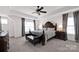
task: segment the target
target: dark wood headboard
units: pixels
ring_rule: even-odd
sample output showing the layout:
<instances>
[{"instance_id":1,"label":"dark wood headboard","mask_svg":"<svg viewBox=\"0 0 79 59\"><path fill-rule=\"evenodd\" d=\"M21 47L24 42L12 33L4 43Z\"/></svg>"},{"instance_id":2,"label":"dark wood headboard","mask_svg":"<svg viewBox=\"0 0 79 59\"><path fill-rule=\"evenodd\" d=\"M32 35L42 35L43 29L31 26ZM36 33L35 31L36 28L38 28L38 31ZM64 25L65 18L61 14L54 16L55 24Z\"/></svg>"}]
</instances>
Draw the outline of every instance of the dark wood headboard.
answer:
<instances>
[{"instance_id":1,"label":"dark wood headboard","mask_svg":"<svg viewBox=\"0 0 79 59\"><path fill-rule=\"evenodd\" d=\"M57 24L54 25L54 24L49 21L44 24L46 25L43 25L43 28L55 28L56 31L57 29Z\"/></svg>"}]
</instances>

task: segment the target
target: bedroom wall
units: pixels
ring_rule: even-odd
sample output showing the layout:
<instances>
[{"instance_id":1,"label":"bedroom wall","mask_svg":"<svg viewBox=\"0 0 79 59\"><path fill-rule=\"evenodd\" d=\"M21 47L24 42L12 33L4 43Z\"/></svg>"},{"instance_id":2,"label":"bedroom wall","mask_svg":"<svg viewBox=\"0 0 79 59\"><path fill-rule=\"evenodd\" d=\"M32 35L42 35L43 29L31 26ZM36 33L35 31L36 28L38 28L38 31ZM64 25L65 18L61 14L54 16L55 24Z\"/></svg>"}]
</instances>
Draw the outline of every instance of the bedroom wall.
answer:
<instances>
[{"instance_id":1,"label":"bedroom wall","mask_svg":"<svg viewBox=\"0 0 79 59\"><path fill-rule=\"evenodd\" d=\"M9 33L10 37L21 37L21 30L22 32L21 23L21 17L13 16L14 15L10 16L9 17Z\"/></svg>"},{"instance_id":2,"label":"bedroom wall","mask_svg":"<svg viewBox=\"0 0 79 59\"><path fill-rule=\"evenodd\" d=\"M58 28L61 24L62 26L62 15L58 15L54 17L50 20L53 20L53 22L57 23L57 31L58 29Z\"/></svg>"},{"instance_id":3,"label":"bedroom wall","mask_svg":"<svg viewBox=\"0 0 79 59\"><path fill-rule=\"evenodd\" d=\"M14 20L9 16L8 18L9 22L8 20L9 27L8 25L9 29L9 35L10 37L14 37L15 36L14 33Z\"/></svg>"},{"instance_id":4,"label":"bedroom wall","mask_svg":"<svg viewBox=\"0 0 79 59\"><path fill-rule=\"evenodd\" d=\"M42 25L43 25L48 21L52 22L53 24L57 23L57 27L60 25L62 25L62 15L58 15L50 19L40 19L37 24L38 24L39 29L43 28L42 27Z\"/></svg>"}]
</instances>

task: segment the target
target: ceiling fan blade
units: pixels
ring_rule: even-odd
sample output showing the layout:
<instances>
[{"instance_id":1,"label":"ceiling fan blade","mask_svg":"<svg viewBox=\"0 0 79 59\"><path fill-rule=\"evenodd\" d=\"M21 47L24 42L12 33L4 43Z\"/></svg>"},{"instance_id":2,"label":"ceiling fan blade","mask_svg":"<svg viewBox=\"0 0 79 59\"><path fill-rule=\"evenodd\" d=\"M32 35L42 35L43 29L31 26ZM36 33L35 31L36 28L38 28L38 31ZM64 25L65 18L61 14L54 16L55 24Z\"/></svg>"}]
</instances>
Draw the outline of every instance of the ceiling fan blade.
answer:
<instances>
[{"instance_id":1,"label":"ceiling fan blade","mask_svg":"<svg viewBox=\"0 0 79 59\"><path fill-rule=\"evenodd\" d=\"M48 13L45 11L39 11L42 13Z\"/></svg>"},{"instance_id":2,"label":"ceiling fan blade","mask_svg":"<svg viewBox=\"0 0 79 59\"><path fill-rule=\"evenodd\" d=\"M37 11L37 12L42 10L43 9L45 8L41 7L35 11Z\"/></svg>"},{"instance_id":3,"label":"ceiling fan blade","mask_svg":"<svg viewBox=\"0 0 79 59\"><path fill-rule=\"evenodd\" d=\"M39 6L36 7L39 8Z\"/></svg>"},{"instance_id":4,"label":"ceiling fan blade","mask_svg":"<svg viewBox=\"0 0 79 59\"><path fill-rule=\"evenodd\" d=\"M47 11L43 11L41 10L45 8L44 7L38 6L37 7L36 12L34 12L31 14L36 13L39 15L41 15L41 13L47 13Z\"/></svg>"},{"instance_id":5,"label":"ceiling fan blade","mask_svg":"<svg viewBox=\"0 0 79 59\"><path fill-rule=\"evenodd\" d=\"M40 10L44 9L44 7L42 7L38 10Z\"/></svg>"}]
</instances>

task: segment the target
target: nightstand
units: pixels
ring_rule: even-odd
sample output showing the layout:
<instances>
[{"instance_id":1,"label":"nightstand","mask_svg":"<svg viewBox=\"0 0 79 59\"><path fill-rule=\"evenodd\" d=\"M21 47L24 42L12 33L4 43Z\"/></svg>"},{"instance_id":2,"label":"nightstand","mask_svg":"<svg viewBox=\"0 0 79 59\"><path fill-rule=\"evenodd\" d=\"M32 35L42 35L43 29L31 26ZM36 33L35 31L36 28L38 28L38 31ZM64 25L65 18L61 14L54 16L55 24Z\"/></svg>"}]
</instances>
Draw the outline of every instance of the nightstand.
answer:
<instances>
[{"instance_id":1,"label":"nightstand","mask_svg":"<svg viewBox=\"0 0 79 59\"><path fill-rule=\"evenodd\" d=\"M67 39L65 37L65 32L63 31L56 31L56 38L59 39L66 41Z\"/></svg>"}]
</instances>

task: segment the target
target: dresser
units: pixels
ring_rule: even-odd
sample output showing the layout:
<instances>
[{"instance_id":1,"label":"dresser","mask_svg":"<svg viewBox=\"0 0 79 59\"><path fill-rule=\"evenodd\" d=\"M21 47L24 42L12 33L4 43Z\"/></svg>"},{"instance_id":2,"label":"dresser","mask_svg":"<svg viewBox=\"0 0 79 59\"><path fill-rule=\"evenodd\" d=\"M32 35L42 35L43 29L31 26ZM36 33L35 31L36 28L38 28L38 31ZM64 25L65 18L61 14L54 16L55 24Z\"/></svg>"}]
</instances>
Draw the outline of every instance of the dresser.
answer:
<instances>
[{"instance_id":1,"label":"dresser","mask_svg":"<svg viewBox=\"0 0 79 59\"><path fill-rule=\"evenodd\" d=\"M63 31L56 31L56 38L59 39L66 41L68 39L65 39L65 32Z\"/></svg>"},{"instance_id":2,"label":"dresser","mask_svg":"<svg viewBox=\"0 0 79 59\"><path fill-rule=\"evenodd\" d=\"M9 48L9 36L8 32L0 32L0 52L7 52Z\"/></svg>"}]
</instances>

